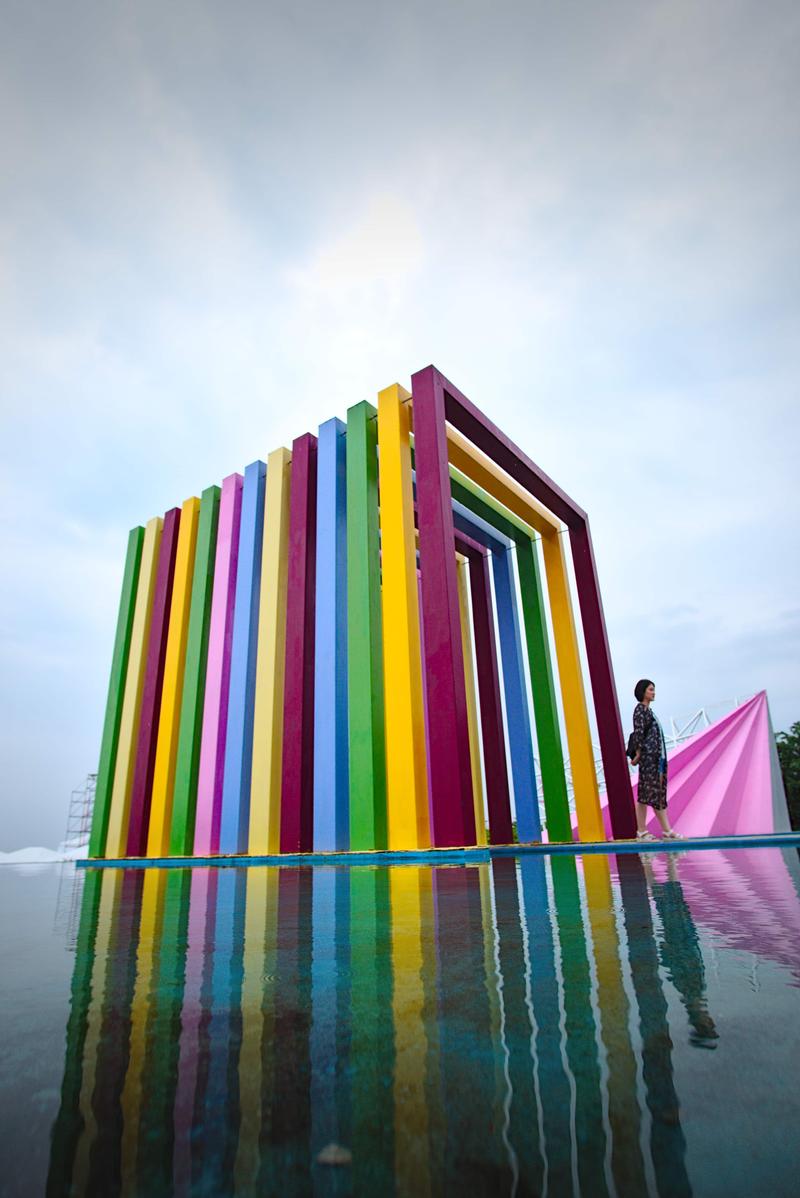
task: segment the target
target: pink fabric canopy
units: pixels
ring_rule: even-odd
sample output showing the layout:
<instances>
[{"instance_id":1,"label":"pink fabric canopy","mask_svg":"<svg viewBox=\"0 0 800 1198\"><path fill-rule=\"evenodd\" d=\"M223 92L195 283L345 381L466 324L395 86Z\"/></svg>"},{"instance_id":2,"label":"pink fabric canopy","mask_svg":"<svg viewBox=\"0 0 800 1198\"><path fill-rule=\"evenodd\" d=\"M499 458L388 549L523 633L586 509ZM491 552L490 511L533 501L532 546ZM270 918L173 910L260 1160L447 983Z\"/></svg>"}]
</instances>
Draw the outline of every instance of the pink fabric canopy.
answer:
<instances>
[{"instance_id":1,"label":"pink fabric canopy","mask_svg":"<svg viewBox=\"0 0 800 1198\"><path fill-rule=\"evenodd\" d=\"M762 691L687 741L668 753L669 767L668 805L671 825L685 837L726 836L770 833L789 830L788 815L769 713L766 692ZM612 835L606 795L601 793L601 805L606 835ZM647 824L648 830L656 833L660 830L655 814L651 812ZM573 833L577 835L577 824L573 819ZM633 792L636 798L638 786L635 782Z\"/></svg>"}]
</instances>

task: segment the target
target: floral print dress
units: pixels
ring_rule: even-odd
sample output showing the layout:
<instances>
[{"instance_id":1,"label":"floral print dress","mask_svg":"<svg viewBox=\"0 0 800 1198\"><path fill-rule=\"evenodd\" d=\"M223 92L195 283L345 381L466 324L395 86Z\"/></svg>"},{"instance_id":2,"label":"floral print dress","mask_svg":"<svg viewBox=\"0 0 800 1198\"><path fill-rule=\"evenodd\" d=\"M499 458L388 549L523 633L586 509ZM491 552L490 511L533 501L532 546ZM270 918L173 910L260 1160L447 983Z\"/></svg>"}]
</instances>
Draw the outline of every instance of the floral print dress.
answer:
<instances>
[{"instance_id":1,"label":"floral print dress","mask_svg":"<svg viewBox=\"0 0 800 1198\"><path fill-rule=\"evenodd\" d=\"M633 747L640 751L638 790L637 801L658 810L665 809L667 805L667 762L665 738L659 720L645 703L638 703L633 714Z\"/></svg>"}]
</instances>

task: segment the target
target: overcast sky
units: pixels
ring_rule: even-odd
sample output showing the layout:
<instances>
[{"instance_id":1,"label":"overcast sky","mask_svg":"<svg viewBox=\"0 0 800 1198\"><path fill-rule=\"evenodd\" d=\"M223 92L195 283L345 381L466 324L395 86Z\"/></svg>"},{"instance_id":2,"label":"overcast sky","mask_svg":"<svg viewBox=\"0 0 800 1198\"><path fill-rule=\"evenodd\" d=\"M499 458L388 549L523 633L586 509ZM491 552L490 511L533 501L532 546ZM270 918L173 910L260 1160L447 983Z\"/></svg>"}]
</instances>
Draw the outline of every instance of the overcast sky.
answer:
<instances>
[{"instance_id":1,"label":"overcast sky","mask_svg":"<svg viewBox=\"0 0 800 1198\"><path fill-rule=\"evenodd\" d=\"M777 728L799 719L798 473L800 8L794 0L676 0L670 3L520 0L291 3L41 3L5 0L0 45L0 520L2 524L0 639L1 850L61 840L70 790L96 768L127 531L394 381L434 361L589 512L625 723L638 676L655 678L661 715L680 715L767 687Z\"/></svg>"}]
</instances>

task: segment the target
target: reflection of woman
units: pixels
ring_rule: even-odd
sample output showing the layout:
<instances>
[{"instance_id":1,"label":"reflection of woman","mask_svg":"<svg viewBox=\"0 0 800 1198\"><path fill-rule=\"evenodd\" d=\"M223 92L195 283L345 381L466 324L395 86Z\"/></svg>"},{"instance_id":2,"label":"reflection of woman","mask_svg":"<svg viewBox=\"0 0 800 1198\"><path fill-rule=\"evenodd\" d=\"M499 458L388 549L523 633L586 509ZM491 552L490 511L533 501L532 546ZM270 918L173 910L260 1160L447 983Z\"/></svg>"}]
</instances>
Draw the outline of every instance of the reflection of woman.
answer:
<instances>
[{"instance_id":1,"label":"reflection of woman","mask_svg":"<svg viewBox=\"0 0 800 1198\"><path fill-rule=\"evenodd\" d=\"M631 763L639 768L639 775L636 811L637 823L637 840L652 840L656 839L645 829L649 807L653 810L662 828L665 839L681 839L672 829L667 814L667 777L668 769L665 738L659 721L650 706L655 697L655 686L651 680L641 678L634 689L637 704L633 714L633 729L632 746L635 751Z\"/></svg>"},{"instance_id":2,"label":"reflection of woman","mask_svg":"<svg viewBox=\"0 0 800 1198\"><path fill-rule=\"evenodd\" d=\"M715 1048L718 1037L714 1022L707 1008L704 967L698 934L678 876L675 855L671 853L667 855L667 881L656 883L649 860L644 863L663 931L659 954L662 965L681 996L691 1026L690 1043L698 1047Z\"/></svg>"}]
</instances>

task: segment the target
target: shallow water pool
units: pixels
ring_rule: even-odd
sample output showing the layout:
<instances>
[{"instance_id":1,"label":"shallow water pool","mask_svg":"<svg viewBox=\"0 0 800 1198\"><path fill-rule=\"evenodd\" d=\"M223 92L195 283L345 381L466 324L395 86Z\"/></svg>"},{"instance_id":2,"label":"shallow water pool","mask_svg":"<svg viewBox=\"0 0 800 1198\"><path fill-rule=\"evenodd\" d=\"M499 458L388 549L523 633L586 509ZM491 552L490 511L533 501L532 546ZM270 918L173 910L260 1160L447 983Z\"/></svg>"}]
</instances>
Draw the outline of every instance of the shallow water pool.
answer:
<instances>
[{"instance_id":1,"label":"shallow water pool","mask_svg":"<svg viewBox=\"0 0 800 1198\"><path fill-rule=\"evenodd\" d=\"M756 848L726 851L508 858L471 866L316 867L54 871L0 870L3 932L0 1194L335 1194L704 1195L795 1194L800 1173L800 897L800 865L796 849Z\"/></svg>"}]
</instances>

